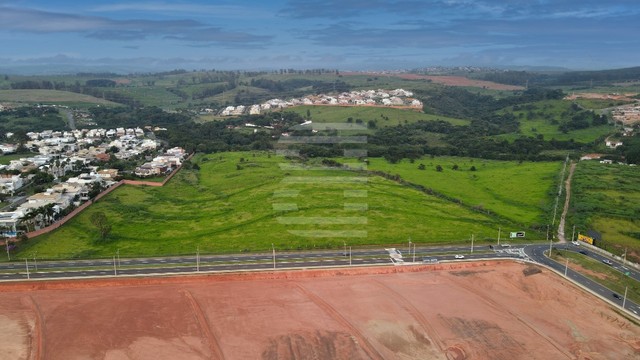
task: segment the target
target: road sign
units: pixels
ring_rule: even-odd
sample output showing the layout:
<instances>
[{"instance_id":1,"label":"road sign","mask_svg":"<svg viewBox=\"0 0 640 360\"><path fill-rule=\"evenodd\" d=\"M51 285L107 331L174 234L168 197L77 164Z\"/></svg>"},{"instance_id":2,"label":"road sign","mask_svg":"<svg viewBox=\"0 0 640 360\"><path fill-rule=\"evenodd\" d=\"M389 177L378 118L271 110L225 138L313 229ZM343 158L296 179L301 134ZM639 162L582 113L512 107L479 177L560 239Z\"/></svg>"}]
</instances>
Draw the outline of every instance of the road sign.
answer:
<instances>
[{"instance_id":1,"label":"road sign","mask_svg":"<svg viewBox=\"0 0 640 360\"><path fill-rule=\"evenodd\" d=\"M525 233L524 231L520 231L518 232L510 232L510 238L523 238L525 237Z\"/></svg>"}]
</instances>

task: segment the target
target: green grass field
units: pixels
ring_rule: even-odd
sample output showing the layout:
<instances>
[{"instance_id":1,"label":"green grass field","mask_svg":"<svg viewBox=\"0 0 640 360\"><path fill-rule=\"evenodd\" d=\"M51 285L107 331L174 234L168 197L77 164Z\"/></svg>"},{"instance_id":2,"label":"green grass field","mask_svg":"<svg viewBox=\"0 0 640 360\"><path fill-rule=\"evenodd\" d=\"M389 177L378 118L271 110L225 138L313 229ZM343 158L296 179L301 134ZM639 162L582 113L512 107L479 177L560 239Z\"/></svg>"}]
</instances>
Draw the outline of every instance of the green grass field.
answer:
<instances>
[{"instance_id":1,"label":"green grass field","mask_svg":"<svg viewBox=\"0 0 640 360\"><path fill-rule=\"evenodd\" d=\"M95 104L117 106L118 104L91 96L72 92L56 90L47 90L36 89L32 90L0 90L0 101L6 102L29 103L35 103L58 104L73 106L80 104Z\"/></svg>"},{"instance_id":2,"label":"green grass field","mask_svg":"<svg viewBox=\"0 0 640 360\"><path fill-rule=\"evenodd\" d=\"M369 169L382 171L392 174L397 174L407 181L421 185L453 198L459 199L469 206L489 210L513 222L528 226L536 224L546 224L547 212L553 205L548 195L551 188L557 187L557 180L562 167L562 162L530 162L524 163L453 157L439 157L431 158L425 157L412 163L406 160L396 164L391 164L382 159L370 159ZM442 172L435 171L438 164L443 168ZM425 170L419 170L420 163L425 165ZM458 165L458 170L452 170L454 165ZM469 171L473 165L477 171Z\"/></svg>"},{"instance_id":3,"label":"green grass field","mask_svg":"<svg viewBox=\"0 0 640 360\"><path fill-rule=\"evenodd\" d=\"M613 164L601 164L597 161L581 161L576 168L572 188L571 207L566 231L571 232L572 225L576 224L576 232L585 232L592 229L601 233L604 243L598 245L610 251L620 255L628 248L630 257L640 262L640 172L637 167Z\"/></svg>"},{"instance_id":4,"label":"green grass field","mask_svg":"<svg viewBox=\"0 0 640 360\"><path fill-rule=\"evenodd\" d=\"M35 154L29 153L25 154L14 154L0 155L0 165L7 165L9 164L11 160L18 160L18 159L32 156Z\"/></svg>"},{"instance_id":5,"label":"green grass field","mask_svg":"<svg viewBox=\"0 0 640 360\"><path fill-rule=\"evenodd\" d=\"M163 188L123 186L98 202L58 230L29 241L17 256L28 256L36 252L43 258L67 258L110 257L118 248L121 256L142 256L192 254L199 248L202 253L268 251L273 243L278 250L325 248L340 248L345 240L348 246L402 244L410 238L417 243L469 243L472 233L478 243L496 238L498 226L506 230L509 222L463 206L455 202L421 192L378 176L365 177L350 171L326 169L297 169L280 157L246 153L198 155L194 160L201 167L200 171L183 170ZM108 243L101 245L95 243L98 233L89 220L92 213L103 211L113 226ZM555 167L548 164L551 178ZM504 187L504 183L494 183L493 187ZM506 170L503 175L514 173Z\"/></svg>"},{"instance_id":6,"label":"green grass field","mask_svg":"<svg viewBox=\"0 0 640 360\"><path fill-rule=\"evenodd\" d=\"M439 120L446 121L454 125L468 125L471 121L442 116L427 114L411 109L401 109L378 107L354 106L350 107L342 106L299 106L288 108L287 111L292 111L297 113L306 118L307 109L310 113L312 121L320 123L346 123L348 118L352 118L353 124L358 119L362 120L365 126L370 119L376 121L377 127L392 126L424 120L424 121Z\"/></svg>"}]
</instances>

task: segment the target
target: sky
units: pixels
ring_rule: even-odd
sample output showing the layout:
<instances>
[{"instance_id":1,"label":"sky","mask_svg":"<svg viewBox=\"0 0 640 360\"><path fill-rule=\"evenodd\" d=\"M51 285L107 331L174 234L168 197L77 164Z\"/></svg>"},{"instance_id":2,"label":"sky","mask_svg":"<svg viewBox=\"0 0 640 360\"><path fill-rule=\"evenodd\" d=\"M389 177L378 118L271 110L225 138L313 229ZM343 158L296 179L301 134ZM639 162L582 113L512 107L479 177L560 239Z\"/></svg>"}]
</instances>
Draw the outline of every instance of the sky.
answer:
<instances>
[{"instance_id":1,"label":"sky","mask_svg":"<svg viewBox=\"0 0 640 360\"><path fill-rule=\"evenodd\" d=\"M640 66L640 1L636 0L330 0L254 0L220 1L186 0L181 1L113 0L70 1L66 0L0 0L0 70L51 71L58 69L98 69L124 72L181 69L258 70L290 68L299 69L324 68L346 70L388 70L443 66L521 67L530 66L548 66L590 70Z\"/></svg>"}]
</instances>

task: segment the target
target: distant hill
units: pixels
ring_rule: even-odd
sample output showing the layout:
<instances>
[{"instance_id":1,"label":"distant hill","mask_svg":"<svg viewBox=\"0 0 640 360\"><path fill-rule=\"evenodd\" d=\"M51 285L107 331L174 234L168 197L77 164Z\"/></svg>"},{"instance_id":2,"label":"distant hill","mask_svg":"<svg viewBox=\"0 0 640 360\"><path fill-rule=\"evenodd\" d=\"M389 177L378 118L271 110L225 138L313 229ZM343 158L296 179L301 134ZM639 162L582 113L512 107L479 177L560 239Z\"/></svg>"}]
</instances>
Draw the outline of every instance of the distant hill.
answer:
<instances>
[{"instance_id":1,"label":"distant hill","mask_svg":"<svg viewBox=\"0 0 640 360\"><path fill-rule=\"evenodd\" d=\"M560 86L567 85L576 85L590 83L602 85L614 82L635 81L640 80L640 67L633 67L620 69L589 71L544 72L519 71L507 70L508 71L486 73L481 78L484 80L504 84L521 86L526 85Z\"/></svg>"}]
</instances>

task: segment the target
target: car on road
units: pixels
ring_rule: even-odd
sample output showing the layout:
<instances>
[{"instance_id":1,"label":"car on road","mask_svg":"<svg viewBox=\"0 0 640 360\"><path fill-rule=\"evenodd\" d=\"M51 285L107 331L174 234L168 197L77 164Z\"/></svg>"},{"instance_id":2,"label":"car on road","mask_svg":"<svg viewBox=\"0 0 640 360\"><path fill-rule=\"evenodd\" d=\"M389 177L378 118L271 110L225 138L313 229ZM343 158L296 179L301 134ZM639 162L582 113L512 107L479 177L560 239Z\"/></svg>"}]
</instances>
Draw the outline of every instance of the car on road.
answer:
<instances>
[{"instance_id":1,"label":"car on road","mask_svg":"<svg viewBox=\"0 0 640 360\"><path fill-rule=\"evenodd\" d=\"M619 300L622 299L620 295L616 293L613 293L612 295L614 298Z\"/></svg>"},{"instance_id":2,"label":"car on road","mask_svg":"<svg viewBox=\"0 0 640 360\"><path fill-rule=\"evenodd\" d=\"M576 246L579 246L580 245L578 241L572 241L572 244Z\"/></svg>"},{"instance_id":3,"label":"car on road","mask_svg":"<svg viewBox=\"0 0 640 360\"><path fill-rule=\"evenodd\" d=\"M422 262L425 263L438 263L438 259L436 258L432 258L427 257L423 258Z\"/></svg>"},{"instance_id":4,"label":"car on road","mask_svg":"<svg viewBox=\"0 0 640 360\"><path fill-rule=\"evenodd\" d=\"M613 265L611 261L607 259L603 259L602 261L603 263L608 265L611 266Z\"/></svg>"},{"instance_id":5,"label":"car on road","mask_svg":"<svg viewBox=\"0 0 640 360\"><path fill-rule=\"evenodd\" d=\"M458 254L453 257L456 259L464 259L464 255L463 255Z\"/></svg>"},{"instance_id":6,"label":"car on road","mask_svg":"<svg viewBox=\"0 0 640 360\"><path fill-rule=\"evenodd\" d=\"M579 253L584 255L588 255L589 253L588 252L584 250L580 250Z\"/></svg>"}]
</instances>

